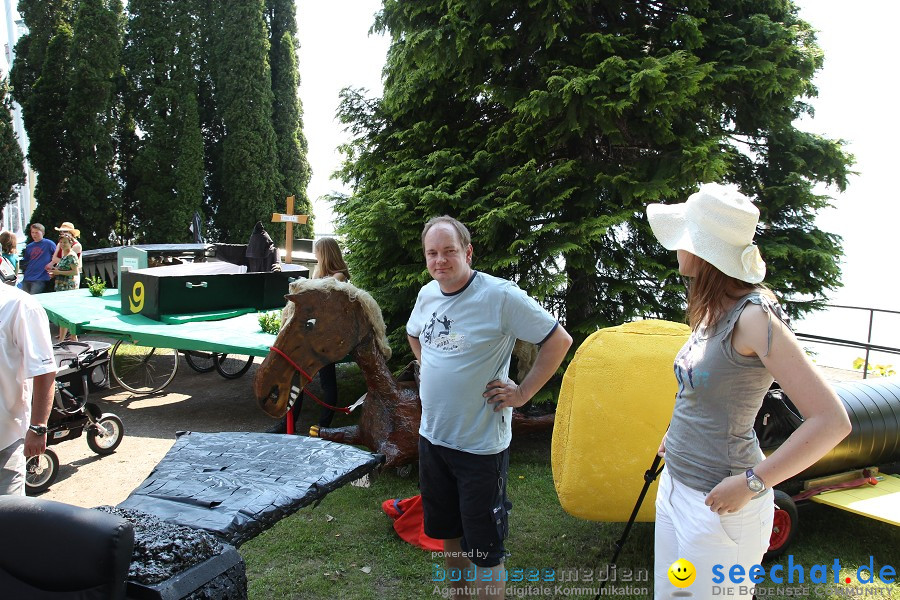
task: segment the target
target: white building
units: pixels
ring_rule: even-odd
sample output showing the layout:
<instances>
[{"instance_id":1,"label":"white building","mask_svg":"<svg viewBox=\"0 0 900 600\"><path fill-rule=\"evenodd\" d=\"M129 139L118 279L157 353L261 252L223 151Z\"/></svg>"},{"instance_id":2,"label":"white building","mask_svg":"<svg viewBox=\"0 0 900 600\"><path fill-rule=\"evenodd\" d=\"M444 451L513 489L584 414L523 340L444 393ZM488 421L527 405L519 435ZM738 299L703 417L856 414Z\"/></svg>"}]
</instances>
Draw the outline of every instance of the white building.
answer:
<instances>
[{"instance_id":1,"label":"white building","mask_svg":"<svg viewBox=\"0 0 900 600\"><path fill-rule=\"evenodd\" d=\"M25 160L26 181L24 185L18 186L18 198L11 201L3 209L1 226L3 230L12 230L21 242L27 237L23 230L28 223L35 207L34 192L35 175ZM2 56L0 56L0 78L7 79L14 59L14 48L16 41L27 31L16 10L16 0L3 0L2 22L0 28L0 45L2 45ZM27 152L28 141L25 131L20 107L13 101L12 108L13 127L24 156Z\"/></svg>"}]
</instances>

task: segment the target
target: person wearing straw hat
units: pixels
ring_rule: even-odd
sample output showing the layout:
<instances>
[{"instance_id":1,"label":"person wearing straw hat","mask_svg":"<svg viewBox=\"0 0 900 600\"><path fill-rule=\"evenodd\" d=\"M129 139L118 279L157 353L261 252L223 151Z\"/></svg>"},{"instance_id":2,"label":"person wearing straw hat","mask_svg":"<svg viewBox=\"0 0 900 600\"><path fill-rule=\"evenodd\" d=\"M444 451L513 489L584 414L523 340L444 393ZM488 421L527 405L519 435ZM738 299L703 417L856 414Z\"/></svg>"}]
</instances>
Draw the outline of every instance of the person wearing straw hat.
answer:
<instances>
[{"instance_id":1,"label":"person wearing straw hat","mask_svg":"<svg viewBox=\"0 0 900 600\"><path fill-rule=\"evenodd\" d=\"M72 250L77 257L78 263L78 272L75 276L74 281L74 289L80 288L80 283L82 268L82 245L77 239L80 235L80 230L74 227L71 222L64 222L58 227L53 228L61 234L67 234L71 236L74 242ZM55 269L64 256L60 248L57 247L52 260L46 267L47 272L50 273L52 269Z\"/></svg>"},{"instance_id":2,"label":"person wearing straw hat","mask_svg":"<svg viewBox=\"0 0 900 600\"><path fill-rule=\"evenodd\" d=\"M666 249L676 251L680 274L688 278L688 318L692 333L674 361L678 387L672 419L658 451L667 464L660 478L656 502L655 551L655 599L670 598L678 590L668 576L680 558L693 564L696 578L689 590L695 598L713 597L713 565L721 565L725 573L734 565L742 565L745 573L760 561L768 548L774 514L773 487L816 462L850 432L850 423L843 405L799 345L771 291L762 284L767 266L753 241L760 211L732 185L704 184L683 203L672 205L652 204L647 207L648 220L656 238ZM774 378L806 419L801 426L768 458L761 452L753 427L756 414ZM716 597L751 598L751 594L725 593L720 585ZM726 586L724 590L741 591L741 586Z\"/></svg>"}]
</instances>

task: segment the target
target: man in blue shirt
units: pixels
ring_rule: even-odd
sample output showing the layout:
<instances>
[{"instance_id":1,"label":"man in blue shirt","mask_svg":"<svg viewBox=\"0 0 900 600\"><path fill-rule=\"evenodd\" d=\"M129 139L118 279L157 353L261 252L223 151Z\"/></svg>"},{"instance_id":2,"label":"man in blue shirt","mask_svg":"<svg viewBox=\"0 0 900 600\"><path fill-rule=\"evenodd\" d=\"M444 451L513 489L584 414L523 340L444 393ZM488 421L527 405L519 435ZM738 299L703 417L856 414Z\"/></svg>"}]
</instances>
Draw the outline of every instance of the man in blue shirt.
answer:
<instances>
[{"instance_id":1,"label":"man in blue shirt","mask_svg":"<svg viewBox=\"0 0 900 600\"><path fill-rule=\"evenodd\" d=\"M45 227L39 223L33 223L30 228L30 232L33 242L29 243L24 250L23 261L24 265L22 286L23 290L30 294L38 294L53 291L53 287L50 276L44 267L50 263L56 250L56 244L51 240L44 238Z\"/></svg>"}]
</instances>

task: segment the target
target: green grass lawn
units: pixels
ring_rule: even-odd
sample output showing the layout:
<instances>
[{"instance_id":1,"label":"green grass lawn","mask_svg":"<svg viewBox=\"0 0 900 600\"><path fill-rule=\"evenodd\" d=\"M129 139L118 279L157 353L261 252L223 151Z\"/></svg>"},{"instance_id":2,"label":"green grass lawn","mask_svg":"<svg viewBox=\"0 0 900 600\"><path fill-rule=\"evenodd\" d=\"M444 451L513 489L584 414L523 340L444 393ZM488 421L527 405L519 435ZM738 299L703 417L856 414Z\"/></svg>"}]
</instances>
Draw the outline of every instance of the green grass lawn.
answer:
<instances>
[{"instance_id":1,"label":"green grass lawn","mask_svg":"<svg viewBox=\"0 0 900 600\"><path fill-rule=\"evenodd\" d=\"M417 495L417 477L401 478L392 470L373 476L369 487L346 486L328 495L317 507L303 509L241 547L249 580L249 597L254 600L284 598L409 599L438 598L433 579L434 565L442 566L442 561L400 540L392 529L392 522L380 509L384 499ZM597 588L600 570L607 567L624 524L590 522L571 517L562 510L555 492L550 465L550 431L514 439L511 449L509 495L514 505L510 518L509 557L507 564L511 576L518 574L524 581L508 584L508 597L591 598L595 595L570 593L578 588ZM887 564L900 571L900 529L843 511L810 503L800 507L800 530L787 554L793 554L793 563L806 566L807 577L812 564L827 564L829 576L835 559L841 560L841 577L855 578L857 568L874 556L876 570ZM652 581L653 524L636 523L618 562L618 569L646 570ZM835 600L851 597L900 599L900 585L842 585L830 592L810 596ZM557 582L549 584L528 583L528 577L539 578L554 569ZM527 586L550 586L549 594L525 595ZM652 582L619 583L615 587L645 587L652 592ZM314 421L318 409L304 406L304 422ZM611 596L619 598L648 598L640 593ZM342 403L354 394L342 386ZM773 564L788 564L786 554ZM553 593L557 585L571 592ZM603 490L597 490L597 502L602 502ZM559 582L566 574L575 581Z\"/></svg>"}]
</instances>

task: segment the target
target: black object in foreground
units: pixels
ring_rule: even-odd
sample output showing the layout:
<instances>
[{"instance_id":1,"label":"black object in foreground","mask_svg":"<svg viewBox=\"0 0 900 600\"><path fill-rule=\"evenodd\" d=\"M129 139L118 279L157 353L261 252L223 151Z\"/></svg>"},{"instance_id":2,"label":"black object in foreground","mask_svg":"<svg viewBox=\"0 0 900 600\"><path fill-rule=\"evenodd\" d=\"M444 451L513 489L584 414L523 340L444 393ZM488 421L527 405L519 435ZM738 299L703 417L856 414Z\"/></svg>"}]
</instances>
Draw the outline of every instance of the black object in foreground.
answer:
<instances>
[{"instance_id":1,"label":"black object in foreground","mask_svg":"<svg viewBox=\"0 0 900 600\"><path fill-rule=\"evenodd\" d=\"M209 531L227 543L239 546L297 510L321 499L330 492L370 472L383 462L383 456L342 444L299 436L238 432L208 433L187 432L179 434L175 444L144 482L117 506L137 510L154 515L165 521Z\"/></svg>"}]
</instances>

